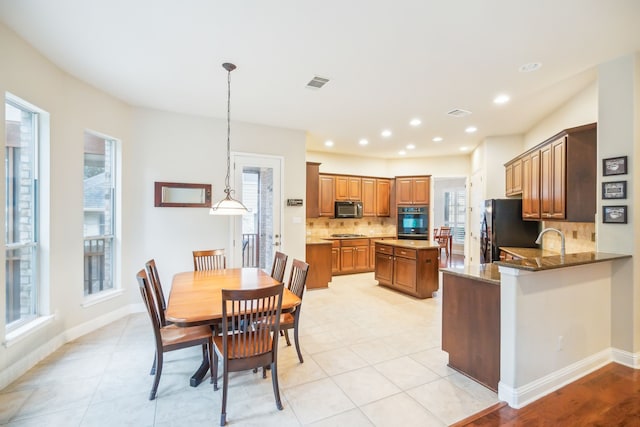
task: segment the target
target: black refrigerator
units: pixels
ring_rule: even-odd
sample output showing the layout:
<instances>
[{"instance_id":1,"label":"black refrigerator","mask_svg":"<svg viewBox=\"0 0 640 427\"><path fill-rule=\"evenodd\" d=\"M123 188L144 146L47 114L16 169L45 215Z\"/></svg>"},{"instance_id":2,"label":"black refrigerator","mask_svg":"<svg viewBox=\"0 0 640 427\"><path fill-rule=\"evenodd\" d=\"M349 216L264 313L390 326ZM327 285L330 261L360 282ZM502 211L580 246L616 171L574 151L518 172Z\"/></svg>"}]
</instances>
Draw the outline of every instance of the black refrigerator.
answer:
<instances>
[{"instance_id":1,"label":"black refrigerator","mask_svg":"<svg viewBox=\"0 0 640 427\"><path fill-rule=\"evenodd\" d=\"M539 231L539 223L535 221L523 221L522 216L522 199L490 199L485 201L484 211L482 214L480 234L480 257L481 263L489 263L499 260L500 247L539 247L535 244Z\"/></svg>"}]
</instances>

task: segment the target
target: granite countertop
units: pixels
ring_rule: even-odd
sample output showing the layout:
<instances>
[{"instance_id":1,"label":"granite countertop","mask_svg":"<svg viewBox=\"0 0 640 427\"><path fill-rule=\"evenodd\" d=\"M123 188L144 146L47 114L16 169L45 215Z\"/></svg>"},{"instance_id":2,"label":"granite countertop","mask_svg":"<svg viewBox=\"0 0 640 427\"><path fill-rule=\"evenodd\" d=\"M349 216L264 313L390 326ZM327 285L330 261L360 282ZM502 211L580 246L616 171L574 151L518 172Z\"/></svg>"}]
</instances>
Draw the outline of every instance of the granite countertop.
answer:
<instances>
[{"instance_id":1,"label":"granite countertop","mask_svg":"<svg viewBox=\"0 0 640 427\"><path fill-rule=\"evenodd\" d=\"M538 271L575 266L580 265L602 262L631 257L631 255L618 254L598 252L584 252L580 253L571 253L564 256L559 255L539 257L526 258L518 260L500 261L494 261L495 265L530 271Z\"/></svg>"},{"instance_id":2,"label":"granite countertop","mask_svg":"<svg viewBox=\"0 0 640 427\"><path fill-rule=\"evenodd\" d=\"M428 240L406 240L390 239L388 240L378 240L373 243L379 243L396 247L400 247L414 249L440 249L439 243Z\"/></svg>"},{"instance_id":3,"label":"granite countertop","mask_svg":"<svg viewBox=\"0 0 640 427\"><path fill-rule=\"evenodd\" d=\"M331 240L327 240L323 238L319 238L309 237L310 238L306 238L306 244L309 245L315 245L326 244L331 245L332 243L332 241Z\"/></svg>"},{"instance_id":4,"label":"granite countertop","mask_svg":"<svg viewBox=\"0 0 640 427\"><path fill-rule=\"evenodd\" d=\"M559 255L559 253L554 251L544 249L525 247L500 247L499 249L514 256L521 258L531 258L548 256Z\"/></svg>"},{"instance_id":5,"label":"granite countertop","mask_svg":"<svg viewBox=\"0 0 640 427\"><path fill-rule=\"evenodd\" d=\"M461 267L454 267L442 268L440 269L443 273L452 274L464 277L499 285L500 283L500 275L498 266L495 264L482 264L478 265L468 265Z\"/></svg>"}]
</instances>

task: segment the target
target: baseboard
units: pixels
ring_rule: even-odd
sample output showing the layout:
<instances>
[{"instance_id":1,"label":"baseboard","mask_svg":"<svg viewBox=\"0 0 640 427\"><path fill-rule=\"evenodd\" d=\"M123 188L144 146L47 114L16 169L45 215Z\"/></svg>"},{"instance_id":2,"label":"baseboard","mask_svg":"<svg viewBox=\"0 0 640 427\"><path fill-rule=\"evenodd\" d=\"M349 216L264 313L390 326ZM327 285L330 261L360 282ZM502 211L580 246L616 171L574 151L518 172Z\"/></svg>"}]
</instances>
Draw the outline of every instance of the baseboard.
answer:
<instances>
[{"instance_id":1,"label":"baseboard","mask_svg":"<svg viewBox=\"0 0 640 427\"><path fill-rule=\"evenodd\" d=\"M627 351L613 348L612 353L613 361L631 368L636 369L640 369L640 353L632 353Z\"/></svg>"},{"instance_id":2,"label":"baseboard","mask_svg":"<svg viewBox=\"0 0 640 427\"><path fill-rule=\"evenodd\" d=\"M17 361L0 372L0 390L2 390L25 373L39 362L47 357L65 344L86 334L94 331L132 313L136 313L145 311L143 304L132 304L96 318L62 332L38 347L31 350Z\"/></svg>"},{"instance_id":3,"label":"baseboard","mask_svg":"<svg viewBox=\"0 0 640 427\"><path fill-rule=\"evenodd\" d=\"M556 371L530 383L514 389L505 385L500 381L498 385L498 399L504 401L512 408L518 409L592 372L613 361L612 349L606 349L561 369Z\"/></svg>"}]
</instances>

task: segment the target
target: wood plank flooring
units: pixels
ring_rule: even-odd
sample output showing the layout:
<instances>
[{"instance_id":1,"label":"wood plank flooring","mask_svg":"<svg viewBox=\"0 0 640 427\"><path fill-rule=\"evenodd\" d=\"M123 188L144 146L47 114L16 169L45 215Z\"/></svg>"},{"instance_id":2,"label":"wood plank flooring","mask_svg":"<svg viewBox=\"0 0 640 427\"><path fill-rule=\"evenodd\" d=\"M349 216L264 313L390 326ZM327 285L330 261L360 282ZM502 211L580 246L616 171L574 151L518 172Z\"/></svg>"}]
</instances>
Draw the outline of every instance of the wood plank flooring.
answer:
<instances>
[{"instance_id":1,"label":"wood plank flooring","mask_svg":"<svg viewBox=\"0 0 640 427\"><path fill-rule=\"evenodd\" d=\"M453 425L457 427L520 426L581 426L640 426L640 371L615 363L611 363L596 371L518 410L511 408L505 404L498 404Z\"/></svg>"}]
</instances>

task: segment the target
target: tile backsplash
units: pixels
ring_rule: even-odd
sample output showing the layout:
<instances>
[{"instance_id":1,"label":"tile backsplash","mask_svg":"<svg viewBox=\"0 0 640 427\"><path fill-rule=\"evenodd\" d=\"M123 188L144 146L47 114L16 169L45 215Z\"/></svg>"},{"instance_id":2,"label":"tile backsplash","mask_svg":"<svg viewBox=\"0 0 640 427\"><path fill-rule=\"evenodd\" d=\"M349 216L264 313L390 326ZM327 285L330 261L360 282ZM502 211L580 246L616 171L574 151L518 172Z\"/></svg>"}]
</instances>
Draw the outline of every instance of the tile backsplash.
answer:
<instances>
[{"instance_id":1,"label":"tile backsplash","mask_svg":"<svg viewBox=\"0 0 640 427\"><path fill-rule=\"evenodd\" d=\"M316 237L318 238L329 237L333 234L361 234L369 236L376 236L385 235L394 236L396 233L396 227L395 218L388 218L376 217L368 218L353 219L315 218L308 218L306 221L306 231L307 237Z\"/></svg>"},{"instance_id":2,"label":"tile backsplash","mask_svg":"<svg viewBox=\"0 0 640 427\"><path fill-rule=\"evenodd\" d=\"M595 251L596 246L595 241L595 223L582 223L572 222L550 221L545 221L542 228L556 228L563 232L565 236L565 247L566 253L574 253ZM561 237L556 233L545 233L543 240L543 249L555 251L559 253L561 246Z\"/></svg>"}]
</instances>

